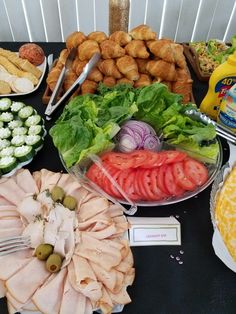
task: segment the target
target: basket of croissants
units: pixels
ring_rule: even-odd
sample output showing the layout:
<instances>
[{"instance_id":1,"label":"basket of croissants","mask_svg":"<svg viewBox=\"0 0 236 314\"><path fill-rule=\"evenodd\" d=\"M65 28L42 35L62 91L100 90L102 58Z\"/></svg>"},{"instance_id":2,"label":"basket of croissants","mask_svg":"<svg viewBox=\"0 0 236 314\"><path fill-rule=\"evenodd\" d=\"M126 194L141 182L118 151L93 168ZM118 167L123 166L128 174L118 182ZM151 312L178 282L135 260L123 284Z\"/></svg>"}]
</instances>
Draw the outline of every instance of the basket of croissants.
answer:
<instances>
[{"instance_id":1,"label":"basket of croissants","mask_svg":"<svg viewBox=\"0 0 236 314\"><path fill-rule=\"evenodd\" d=\"M135 87L141 87L149 85L155 82L161 82L168 86L169 91L183 95L183 104L192 100L192 82L183 51L183 46L170 39L157 39L157 35L148 25L140 25L128 32L116 31L108 37L104 32L98 31L92 32L86 36L82 31L75 31L68 36L66 40L66 48L61 51L56 63L47 76L47 88L43 96L43 103L47 104L54 89L69 52L73 47L77 47L78 52L73 62L71 69L67 71L62 88L61 94L65 93L75 81L81 73L88 60L97 52L101 53L101 58L97 66L93 69L76 94L96 93L98 85L101 82L108 86L113 86L120 83L128 83Z\"/></svg>"}]
</instances>

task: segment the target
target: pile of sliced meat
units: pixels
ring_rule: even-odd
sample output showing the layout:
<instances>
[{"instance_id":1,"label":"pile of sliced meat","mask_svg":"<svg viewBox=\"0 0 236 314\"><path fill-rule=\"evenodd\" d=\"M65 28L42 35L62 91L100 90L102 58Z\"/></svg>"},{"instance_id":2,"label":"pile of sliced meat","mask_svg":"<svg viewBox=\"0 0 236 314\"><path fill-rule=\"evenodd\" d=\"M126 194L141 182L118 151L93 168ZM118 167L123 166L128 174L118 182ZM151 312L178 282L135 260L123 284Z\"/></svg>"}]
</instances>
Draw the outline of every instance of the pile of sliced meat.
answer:
<instances>
[{"instance_id":1,"label":"pile of sliced meat","mask_svg":"<svg viewBox=\"0 0 236 314\"><path fill-rule=\"evenodd\" d=\"M56 173L43 169L32 174L27 170L20 169L13 177L0 179L0 237L14 236L23 234L31 236L31 248L0 257L0 289L1 297L6 296L8 304L9 313L29 311L38 311L48 314L74 314L91 313L98 308L104 313L111 313L116 307L132 302L127 292L127 287L133 283L134 277L133 258L128 241L124 236L128 229L128 224L123 215L122 207L111 203L106 199L88 191L68 174ZM60 271L56 273L50 273L45 266L45 262L38 259L34 256L35 248L42 243L49 243L54 246L54 251L63 256L63 263ZM56 185L62 187L66 193L77 199L77 211L70 211L59 204L55 206L50 196L50 191Z\"/></svg>"}]
</instances>

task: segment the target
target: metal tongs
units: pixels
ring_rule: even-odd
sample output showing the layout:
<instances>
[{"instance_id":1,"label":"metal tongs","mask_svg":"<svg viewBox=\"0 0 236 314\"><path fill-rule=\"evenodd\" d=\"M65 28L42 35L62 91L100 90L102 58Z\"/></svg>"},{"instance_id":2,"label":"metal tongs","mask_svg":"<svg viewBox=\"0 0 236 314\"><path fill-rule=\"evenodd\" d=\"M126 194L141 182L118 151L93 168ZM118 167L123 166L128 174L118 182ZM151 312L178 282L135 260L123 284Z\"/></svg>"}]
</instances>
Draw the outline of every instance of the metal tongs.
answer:
<instances>
[{"instance_id":1,"label":"metal tongs","mask_svg":"<svg viewBox=\"0 0 236 314\"><path fill-rule=\"evenodd\" d=\"M59 93L66 73L71 66L77 52L77 51L74 47L70 52L67 58L65 65L62 70L60 75L47 107L45 111L46 118L49 120L52 113L63 103L69 99L72 95L84 81L87 77L90 72L100 59L101 55L100 53L95 53L83 69L82 73L80 75L70 88L67 91L60 99L57 103L56 101Z\"/></svg>"},{"instance_id":2,"label":"metal tongs","mask_svg":"<svg viewBox=\"0 0 236 314\"><path fill-rule=\"evenodd\" d=\"M196 110L192 109L188 109L183 113L192 119L196 121L203 122L201 123L208 124L213 124L215 128L217 135L223 138L236 145L236 134L231 131L231 130L216 122L212 120L206 115Z\"/></svg>"}]
</instances>

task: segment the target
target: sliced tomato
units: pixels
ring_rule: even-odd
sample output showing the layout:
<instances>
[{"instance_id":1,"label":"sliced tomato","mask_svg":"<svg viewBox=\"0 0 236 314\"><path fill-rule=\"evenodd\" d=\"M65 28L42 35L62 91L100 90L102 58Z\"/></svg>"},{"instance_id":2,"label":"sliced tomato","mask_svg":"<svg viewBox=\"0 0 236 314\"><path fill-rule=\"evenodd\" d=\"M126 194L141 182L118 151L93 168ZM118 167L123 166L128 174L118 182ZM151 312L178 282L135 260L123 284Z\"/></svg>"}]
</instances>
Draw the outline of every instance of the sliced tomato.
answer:
<instances>
[{"instance_id":1,"label":"sliced tomato","mask_svg":"<svg viewBox=\"0 0 236 314\"><path fill-rule=\"evenodd\" d=\"M166 157L164 154L160 154L159 152L155 152L149 151L148 154L149 155L144 164L139 167L144 168L153 168L162 166L164 164Z\"/></svg>"},{"instance_id":2,"label":"sliced tomato","mask_svg":"<svg viewBox=\"0 0 236 314\"><path fill-rule=\"evenodd\" d=\"M196 189L196 184L187 177L184 170L184 163L182 162L177 162L172 164L171 165L173 174L176 182L181 188L185 190L192 191Z\"/></svg>"},{"instance_id":3,"label":"sliced tomato","mask_svg":"<svg viewBox=\"0 0 236 314\"><path fill-rule=\"evenodd\" d=\"M120 193L116 188L110 179L104 174L102 178L100 183L102 188L106 189L110 192L109 194L115 197L120 198L121 198L121 194ZM115 168L109 164L106 164L105 167L107 171L112 177L116 182L116 180L121 170Z\"/></svg>"},{"instance_id":4,"label":"sliced tomato","mask_svg":"<svg viewBox=\"0 0 236 314\"><path fill-rule=\"evenodd\" d=\"M162 151L159 153L165 156L165 164L168 164L181 161L185 159L187 156L187 154L183 152L175 150L164 150L166 151Z\"/></svg>"},{"instance_id":5,"label":"sliced tomato","mask_svg":"<svg viewBox=\"0 0 236 314\"><path fill-rule=\"evenodd\" d=\"M133 169L129 174L124 183L124 185L123 187L124 191L128 196L131 200L136 201L140 200L142 199L142 195L141 197L140 193L137 193L134 187L134 183L136 175L136 169Z\"/></svg>"},{"instance_id":6,"label":"sliced tomato","mask_svg":"<svg viewBox=\"0 0 236 314\"><path fill-rule=\"evenodd\" d=\"M89 179L95 183L100 180L101 180L102 174L102 173L99 167L94 163L93 163L88 170L86 174L86 175Z\"/></svg>"},{"instance_id":7,"label":"sliced tomato","mask_svg":"<svg viewBox=\"0 0 236 314\"><path fill-rule=\"evenodd\" d=\"M133 160L130 158L129 154L125 153L113 152L109 152L105 154L101 157L101 158L115 167L115 168L123 170L123 169L127 169L131 168L133 164Z\"/></svg>"},{"instance_id":8,"label":"sliced tomato","mask_svg":"<svg viewBox=\"0 0 236 314\"><path fill-rule=\"evenodd\" d=\"M155 182L157 182L157 186L161 189L162 192L169 196L171 195L166 187L165 182L165 173L167 168L167 164L166 166L165 164L160 167L159 166L158 176L156 177L157 181Z\"/></svg>"},{"instance_id":9,"label":"sliced tomato","mask_svg":"<svg viewBox=\"0 0 236 314\"><path fill-rule=\"evenodd\" d=\"M139 193L142 197L142 200L152 200L152 199L147 192L145 188L143 183L144 181L144 175L145 169L137 169L136 179L137 181L137 185L138 187ZM135 192L136 190L137 188L135 188Z\"/></svg>"},{"instance_id":10,"label":"sliced tomato","mask_svg":"<svg viewBox=\"0 0 236 314\"><path fill-rule=\"evenodd\" d=\"M151 174L151 170L149 169L142 170L140 169L142 172L142 176L141 174L142 181L140 183L141 186L143 187L145 195L146 195L146 200L150 201L153 200L159 200L159 197L156 195L155 194L152 189Z\"/></svg>"},{"instance_id":11,"label":"sliced tomato","mask_svg":"<svg viewBox=\"0 0 236 314\"><path fill-rule=\"evenodd\" d=\"M158 184L158 180L159 172L161 168L161 167L157 168L153 168L151 171L151 187L153 192L157 198L155 199L159 200L167 198L169 195L169 194L164 193L160 188Z\"/></svg>"},{"instance_id":12,"label":"sliced tomato","mask_svg":"<svg viewBox=\"0 0 236 314\"><path fill-rule=\"evenodd\" d=\"M149 151L143 150L136 150L130 153L129 154L129 155L133 162L132 161L132 166L133 168L137 168L145 164L149 157Z\"/></svg>"},{"instance_id":13,"label":"sliced tomato","mask_svg":"<svg viewBox=\"0 0 236 314\"><path fill-rule=\"evenodd\" d=\"M173 173L172 172L172 168L169 164L166 169L164 178L165 182L165 185L170 195L174 196L178 196L182 195L185 191L180 187L176 184Z\"/></svg>"},{"instance_id":14,"label":"sliced tomato","mask_svg":"<svg viewBox=\"0 0 236 314\"><path fill-rule=\"evenodd\" d=\"M200 186L204 184L207 181L208 177L208 171L204 164L201 163L191 158L189 158L184 161L184 171L187 178L189 179L198 186Z\"/></svg>"}]
</instances>

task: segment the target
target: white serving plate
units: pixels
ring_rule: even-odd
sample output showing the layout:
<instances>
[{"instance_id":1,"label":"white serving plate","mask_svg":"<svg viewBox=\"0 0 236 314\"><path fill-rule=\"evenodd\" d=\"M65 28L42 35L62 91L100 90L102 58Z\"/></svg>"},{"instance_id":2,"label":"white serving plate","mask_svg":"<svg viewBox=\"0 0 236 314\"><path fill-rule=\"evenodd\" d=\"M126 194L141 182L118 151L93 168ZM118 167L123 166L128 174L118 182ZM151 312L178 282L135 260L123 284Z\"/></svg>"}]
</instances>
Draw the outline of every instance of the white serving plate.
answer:
<instances>
[{"instance_id":1,"label":"white serving plate","mask_svg":"<svg viewBox=\"0 0 236 314\"><path fill-rule=\"evenodd\" d=\"M17 96L30 94L34 92L34 91L38 89L43 79L44 75L46 71L47 65L47 60L45 56L44 61L41 65L37 66L38 69L42 71L41 78L40 76L38 84L34 87L34 89L29 92L17 93L13 92L9 94L2 94L1 97Z\"/></svg>"}]
</instances>

